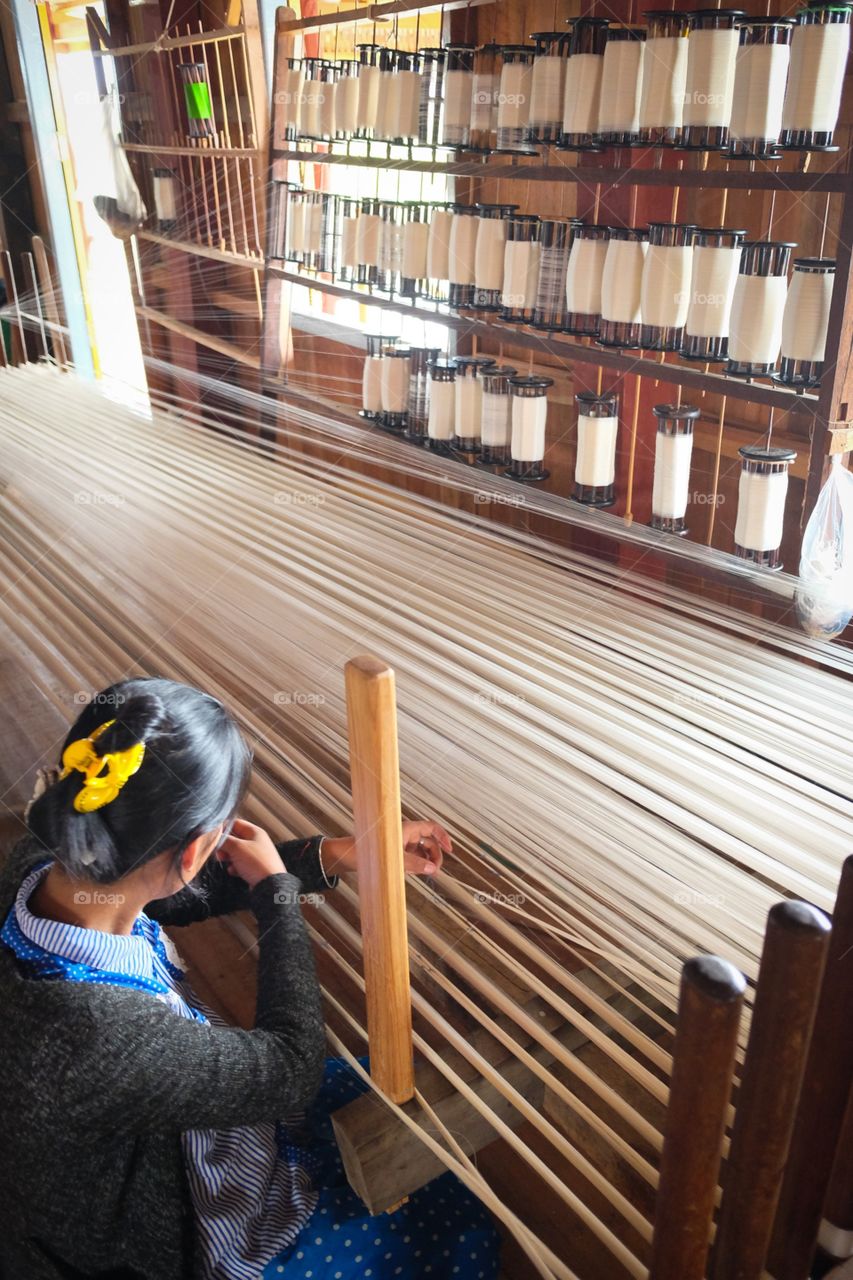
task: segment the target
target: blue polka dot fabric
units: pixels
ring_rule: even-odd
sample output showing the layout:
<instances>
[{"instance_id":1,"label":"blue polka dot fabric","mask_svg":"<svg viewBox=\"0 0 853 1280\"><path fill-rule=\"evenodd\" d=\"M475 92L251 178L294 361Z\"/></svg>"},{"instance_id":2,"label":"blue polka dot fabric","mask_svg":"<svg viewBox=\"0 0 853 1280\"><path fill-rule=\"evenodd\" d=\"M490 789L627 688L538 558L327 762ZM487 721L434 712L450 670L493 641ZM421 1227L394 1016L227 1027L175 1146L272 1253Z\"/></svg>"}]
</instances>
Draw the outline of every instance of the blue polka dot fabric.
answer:
<instances>
[{"instance_id":1,"label":"blue polka dot fabric","mask_svg":"<svg viewBox=\"0 0 853 1280\"><path fill-rule=\"evenodd\" d=\"M458 1179L448 1172L415 1193L396 1212L371 1216L347 1182L331 1126L331 1114L364 1091L366 1085L344 1060L329 1060L320 1092L306 1119L306 1128L300 1133L282 1132L281 1140L291 1154L293 1143L309 1145L319 1198L317 1207L295 1242L270 1262L262 1273L265 1280L380 1280L495 1280L499 1269L499 1237L486 1210Z\"/></svg>"}]
</instances>

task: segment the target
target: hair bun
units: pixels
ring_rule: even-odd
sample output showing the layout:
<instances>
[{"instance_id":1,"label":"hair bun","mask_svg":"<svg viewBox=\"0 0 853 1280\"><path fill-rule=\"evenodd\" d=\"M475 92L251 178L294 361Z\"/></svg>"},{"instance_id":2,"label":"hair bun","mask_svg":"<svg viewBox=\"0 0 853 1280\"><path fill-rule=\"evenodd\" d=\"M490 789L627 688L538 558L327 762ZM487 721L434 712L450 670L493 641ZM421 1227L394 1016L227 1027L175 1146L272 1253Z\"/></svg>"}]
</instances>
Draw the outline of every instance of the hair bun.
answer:
<instances>
[{"instance_id":1,"label":"hair bun","mask_svg":"<svg viewBox=\"0 0 853 1280\"><path fill-rule=\"evenodd\" d=\"M132 695L116 707L113 724L100 735L95 744L99 755L123 751L136 744L146 742L155 736L166 720L166 709L160 697L152 693L140 692Z\"/></svg>"}]
</instances>

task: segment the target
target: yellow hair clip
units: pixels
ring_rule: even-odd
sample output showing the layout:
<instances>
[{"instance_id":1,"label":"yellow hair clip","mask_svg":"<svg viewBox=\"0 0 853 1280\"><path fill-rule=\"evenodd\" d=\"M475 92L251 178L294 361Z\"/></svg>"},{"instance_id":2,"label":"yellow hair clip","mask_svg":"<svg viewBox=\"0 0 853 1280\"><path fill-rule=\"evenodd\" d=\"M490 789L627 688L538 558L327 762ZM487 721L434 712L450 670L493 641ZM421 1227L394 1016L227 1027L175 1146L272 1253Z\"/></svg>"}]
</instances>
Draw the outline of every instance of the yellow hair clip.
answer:
<instances>
[{"instance_id":1,"label":"yellow hair clip","mask_svg":"<svg viewBox=\"0 0 853 1280\"><path fill-rule=\"evenodd\" d=\"M94 745L103 732L113 724L115 720L110 720L98 727L89 737L76 740L67 746L62 757L63 770L60 777L64 778L75 770L86 774L86 781L73 801L75 810L84 813L92 812L110 803L115 799L126 782L139 768L143 760L145 749L144 743L134 744L126 750L99 756L96 752Z\"/></svg>"}]
</instances>

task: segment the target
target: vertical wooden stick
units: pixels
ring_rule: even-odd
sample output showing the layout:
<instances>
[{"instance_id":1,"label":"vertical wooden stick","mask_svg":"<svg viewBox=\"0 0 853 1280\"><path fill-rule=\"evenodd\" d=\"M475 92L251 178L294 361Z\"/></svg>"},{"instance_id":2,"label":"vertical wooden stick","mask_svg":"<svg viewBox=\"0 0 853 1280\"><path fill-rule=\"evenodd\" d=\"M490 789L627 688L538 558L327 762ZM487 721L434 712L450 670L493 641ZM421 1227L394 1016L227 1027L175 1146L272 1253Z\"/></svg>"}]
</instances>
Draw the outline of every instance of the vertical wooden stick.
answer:
<instances>
[{"instance_id":1,"label":"vertical wooden stick","mask_svg":"<svg viewBox=\"0 0 853 1280\"><path fill-rule=\"evenodd\" d=\"M801 1280L808 1274L818 1234L824 1202L853 1077L853 1019L849 1016L853 994L853 855L843 865L832 925L830 945L777 1214L767 1268L777 1280Z\"/></svg>"},{"instance_id":2,"label":"vertical wooden stick","mask_svg":"<svg viewBox=\"0 0 853 1280\"><path fill-rule=\"evenodd\" d=\"M401 815L394 673L388 666L371 656L362 656L348 662L345 669L351 773L359 883L371 1073L376 1085L399 1104L410 1099L414 1092L411 1005Z\"/></svg>"},{"instance_id":3,"label":"vertical wooden stick","mask_svg":"<svg viewBox=\"0 0 853 1280\"><path fill-rule=\"evenodd\" d=\"M662 1155L649 1280L704 1280L719 1167L734 1065L738 1029L745 988L744 976L727 961L709 955L689 960L683 967L670 1093Z\"/></svg>"},{"instance_id":4,"label":"vertical wooden stick","mask_svg":"<svg viewBox=\"0 0 853 1280\"><path fill-rule=\"evenodd\" d=\"M769 913L748 1044L739 1093L731 1146L723 1177L723 1200L714 1247L711 1271L712 1280L761 1280L770 1240L829 943L830 922L822 912L803 902L788 901L776 904Z\"/></svg>"}]
</instances>

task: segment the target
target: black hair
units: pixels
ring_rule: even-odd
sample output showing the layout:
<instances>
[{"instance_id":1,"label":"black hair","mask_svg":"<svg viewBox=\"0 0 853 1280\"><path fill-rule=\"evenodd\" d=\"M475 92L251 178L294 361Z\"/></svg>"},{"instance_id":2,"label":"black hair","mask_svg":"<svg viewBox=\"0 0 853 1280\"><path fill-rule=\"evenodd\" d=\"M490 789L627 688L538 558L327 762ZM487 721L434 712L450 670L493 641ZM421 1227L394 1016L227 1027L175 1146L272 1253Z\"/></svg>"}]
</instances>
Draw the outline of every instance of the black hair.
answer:
<instances>
[{"instance_id":1,"label":"black hair","mask_svg":"<svg viewBox=\"0 0 853 1280\"><path fill-rule=\"evenodd\" d=\"M248 782L251 754L232 715L217 699L189 685L158 677L139 677L123 681L104 690L86 705L66 737L62 750L77 739L86 738L107 721L115 721L93 743L99 757L141 743L146 746L142 763L111 803L89 813L77 812L73 801L85 783L85 774L75 769L48 788L32 806L27 820L30 832L71 874L109 884L165 851L174 850L176 867L184 849L192 840L233 817Z\"/></svg>"}]
</instances>

